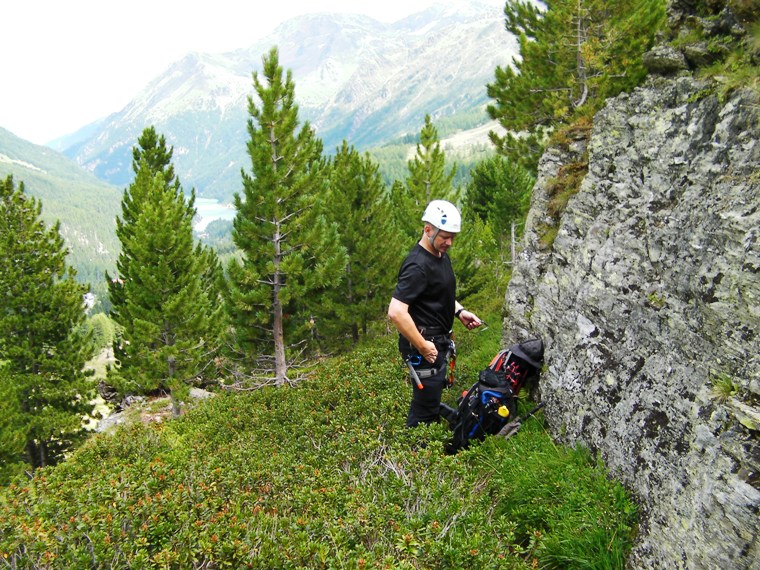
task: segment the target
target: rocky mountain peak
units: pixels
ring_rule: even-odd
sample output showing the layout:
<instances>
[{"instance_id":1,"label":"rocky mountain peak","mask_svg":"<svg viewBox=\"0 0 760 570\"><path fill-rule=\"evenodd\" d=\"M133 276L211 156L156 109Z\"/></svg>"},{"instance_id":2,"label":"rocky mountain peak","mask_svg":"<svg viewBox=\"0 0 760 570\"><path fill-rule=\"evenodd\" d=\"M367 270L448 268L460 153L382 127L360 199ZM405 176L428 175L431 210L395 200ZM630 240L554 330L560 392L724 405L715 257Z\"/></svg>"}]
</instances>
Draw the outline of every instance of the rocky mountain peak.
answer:
<instances>
[{"instance_id":1,"label":"rocky mountain peak","mask_svg":"<svg viewBox=\"0 0 760 570\"><path fill-rule=\"evenodd\" d=\"M239 171L245 160L247 97L253 95L252 72L261 69L262 56L277 45L282 66L292 72L301 119L310 121L328 149L337 147L344 139L362 150L408 133L418 132L427 113L436 118L475 111L482 112L485 124L486 85L492 80L495 67L509 65L517 49L515 39L504 30L503 15L497 7L472 0L460 0L453 3L442 3L390 25L363 16L336 14L314 14L301 16L283 23L268 36L238 50L223 54L190 53L148 84L132 102L84 135L75 133L72 146L61 145L65 154L102 179L121 186L130 181L130 151L143 128L153 124L175 148L176 168L184 184L195 187L200 195L229 198L239 185Z\"/></svg>"}]
</instances>

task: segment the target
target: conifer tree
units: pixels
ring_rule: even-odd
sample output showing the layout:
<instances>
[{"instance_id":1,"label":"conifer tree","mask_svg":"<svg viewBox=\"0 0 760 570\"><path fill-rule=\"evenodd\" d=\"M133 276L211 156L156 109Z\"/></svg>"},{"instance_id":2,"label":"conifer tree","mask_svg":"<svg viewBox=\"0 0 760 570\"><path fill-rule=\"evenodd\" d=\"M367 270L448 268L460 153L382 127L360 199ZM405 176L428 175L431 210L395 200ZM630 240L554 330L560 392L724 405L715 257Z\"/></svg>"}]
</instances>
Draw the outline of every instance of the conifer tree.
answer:
<instances>
[{"instance_id":1,"label":"conifer tree","mask_svg":"<svg viewBox=\"0 0 760 570\"><path fill-rule=\"evenodd\" d=\"M0 485L6 485L13 476L22 473L26 464L25 459L26 427L18 393L17 386L13 383L7 362L0 362Z\"/></svg>"},{"instance_id":2,"label":"conifer tree","mask_svg":"<svg viewBox=\"0 0 760 570\"><path fill-rule=\"evenodd\" d=\"M406 246L395 229L390 215L391 209L378 166L368 154L362 155L344 140L331 162L330 181L330 219L340 227L340 240L348 255L344 278L340 285L328 292L329 303L322 303L317 312L322 318L316 321L317 330L322 338L338 337L356 342L361 334L366 335L368 324L383 315L387 307L387 293L392 289L395 276Z\"/></svg>"},{"instance_id":3,"label":"conifer tree","mask_svg":"<svg viewBox=\"0 0 760 570\"><path fill-rule=\"evenodd\" d=\"M531 192L536 179L524 168L500 155L496 155L479 162L471 172L470 180L466 187L464 203L465 207L484 222L489 222L498 236L509 235L511 222L521 223L527 213Z\"/></svg>"},{"instance_id":4,"label":"conifer tree","mask_svg":"<svg viewBox=\"0 0 760 570\"><path fill-rule=\"evenodd\" d=\"M507 68L496 67L495 81L486 88L494 103L488 106L488 113L508 131L503 137L491 131L490 136L499 152L535 172L547 133L583 114L591 113L600 107L606 97L613 96L638 84L646 74L640 57L653 44L655 35L664 22L665 0L625 0L614 2L603 0L561 0L546 2L545 8L535 3L522 0L508 0L505 7L506 29L519 38L520 53Z\"/></svg>"},{"instance_id":5,"label":"conifer tree","mask_svg":"<svg viewBox=\"0 0 760 570\"><path fill-rule=\"evenodd\" d=\"M420 220L425 207L431 200L442 199L457 203L458 194L453 187L452 182L456 174L455 166L446 173L445 154L441 149L437 130L427 114L417 143L415 157L407 162L408 173L405 185L397 181L393 185L391 191L391 201L395 223L399 231L403 232L409 243L417 240L421 231Z\"/></svg>"},{"instance_id":6,"label":"conifer tree","mask_svg":"<svg viewBox=\"0 0 760 570\"><path fill-rule=\"evenodd\" d=\"M391 187L389 197L391 208L390 215L396 232L399 235L407 250L416 241L418 240L421 229L420 221L424 207L421 209L416 203L405 184L399 180L395 180ZM419 216L415 215L419 210Z\"/></svg>"},{"instance_id":7,"label":"conifer tree","mask_svg":"<svg viewBox=\"0 0 760 570\"><path fill-rule=\"evenodd\" d=\"M251 365L260 365L278 386L285 383L293 360L287 349L303 341L309 326L309 305L318 300L320 294L339 282L346 264L346 254L339 242L337 227L325 217L327 182L321 142L307 122L299 130L298 107L295 103L295 87L290 70L285 73L279 63L278 49L274 47L263 58L262 76L254 71L253 81L259 105L249 96L248 153L251 159L251 173L242 172L243 195L236 194L234 201L237 211L233 224L233 240L244 255L240 262L233 260L228 267L227 302L236 342Z\"/></svg>"},{"instance_id":8,"label":"conifer tree","mask_svg":"<svg viewBox=\"0 0 760 570\"><path fill-rule=\"evenodd\" d=\"M148 188L139 188L133 183L124 192L121 204L122 216L116 219L117 231L121 244L121 251L117 261L118 275L114 278L106 274L111 304L111 314L116 321L120 320L120 312L126 310L123 294L124 279L129 273L129 268L133 258L132 252L128 248L127 238L130 234L145 205L145 197L139 192ZM165 137L157 133L154 126L146 127L138 139L138 145L132 148L132 169L136 176L141 169L146 169L155 174L161 173L166 184L166 190L178 194L181 189L179 180L175 174L172 162L173 148L167 148ZM187 204L191 217L194 207L194 192ZM124 320L128 320L128 316L124 315Z\"/></svg>"},{"instance_id":9,"label":"conifer tree","mask_svg":"<svg viewBox=\"0 0 760 570\"><path fill-rule=\"evenodd\" d=\"M416 156L408 162L409 175L406 180L407 187L417 209L421 212L432 199L441 199L456 202L456 197L452 183L456 173L456 166L452 167L450 171L446 174L445 155L440 148L440 141L437 131L431 120L430 116L426 114L424 124L420 133L420 140L416 147Z\"/></svg>"},{"instance_id":10,"label":"conifer tree","mask_svg":"<svg viewBox=\"0 0 760 570\"><path fill-rule=\"evenodd\" d=\"M464 296L486 288L493 292L506 283L512 248L512 224L515 226L515 237L520 235L529 204L530 196L535 179L526 169L502 156L496 155L479 162L471 172L471 177L465 189L463 212L468 220L468 231L464 233L457 246L452 252L452 258L461 259L456 265L460 294Z\"/></svg>"},{"instance_id":11,"label":"conifer tree","mask_svg":"<svg viewBox=\"0 0 760 570\"><path fill-rule=\"evenodd\" d=\"M16 188L11 176L0 184L0 297L3 301L0 313L0 363L3 398L13 399L3 404L3 411L10 415L3 420L4 437L2 454L11 462L21 458L33 468L54 464L83 437L82 421L84 415L92 411L91 399L94 395L94 385L83 370L89 354L90 339L78 333L86 318L83 298L88 286L75 282L75 271L65 263L67 252L57 224L48 229L40 218L42 203L25 195L23 182Z\"/></svg>"},{"instance_id":12,"label":"conifer tree","mask_svg":"<svg viewBox=\"0 0 760 570\"><path fill-rule=\"evenodd\" d=\"M482 220L468 209L462 208L463 230L457 237L454 247L449 251L457 279L457 299L464 299L478 292L486 298L497 298L502 296L507 284L504 263L503 251L494 233L491 222Z\"/></svg>"},{"instance_id":13,"label":"conifer tree","mask_svg":"<svg viewBox=\"0 0 760 570\"><path fill-rule=\"evenodd\" d=\"M109 372L109 381L122 392L146 394L158 390L171 392L175 415L179 413L179 404L186 397L190 384L199 379L207 380L214 375L212 364L218 350L222 324L217 283L219 269L216 256L193 244L194 190L187 201L171 164L171 149L166 149L165 141L150 128L144 131L134 152L135 180L125 191L122 203L122 217L117 219L117 232L122 248L117 264L120 281L110 283L111 290L115 292L113 318L122 328L122 336L114 343L119 367Z\"/></svg>"}]
</instances>

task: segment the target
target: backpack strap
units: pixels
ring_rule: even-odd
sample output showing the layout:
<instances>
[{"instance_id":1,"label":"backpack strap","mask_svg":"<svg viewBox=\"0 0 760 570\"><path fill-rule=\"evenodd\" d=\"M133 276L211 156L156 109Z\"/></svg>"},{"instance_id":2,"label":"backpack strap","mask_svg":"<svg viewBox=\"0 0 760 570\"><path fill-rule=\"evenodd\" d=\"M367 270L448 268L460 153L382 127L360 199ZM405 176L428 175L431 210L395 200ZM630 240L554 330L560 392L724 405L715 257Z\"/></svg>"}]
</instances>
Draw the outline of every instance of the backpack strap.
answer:
<instances>
[{"instance_id":1,"label":"backpack strap","mask_svg":"<svg viewBox=\"0 0 760 570\"><path fill-rule=\"evenodd\" d=\"M488 367L495 371L499 371L503 369L504 365L512 356L512 352L507 349L503 349L496 354L490 363Z\"/></svg>"}]
</instances>

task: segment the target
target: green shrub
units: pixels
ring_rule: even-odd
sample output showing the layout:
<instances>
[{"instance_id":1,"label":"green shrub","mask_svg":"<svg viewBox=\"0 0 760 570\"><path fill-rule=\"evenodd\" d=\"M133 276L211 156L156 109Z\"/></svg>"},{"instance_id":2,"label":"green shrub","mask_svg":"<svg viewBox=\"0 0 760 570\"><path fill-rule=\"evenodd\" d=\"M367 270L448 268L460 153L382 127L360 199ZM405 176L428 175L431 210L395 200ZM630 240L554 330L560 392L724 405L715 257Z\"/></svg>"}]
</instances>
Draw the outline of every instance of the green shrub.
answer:
<instances>
[{"instance_id":1,"label":"green shrub","mask_svg":"<svg viewBox=\"0 0 760 570\"><path fill-rule=\"evenodd\" d=\"M131 425L93 438L58 467L41 469L32 481L18 479L0 493L0 564L20 568L245 568L491 568L568 567L560 560L590 560L588 567L622 567L607 545L622 556L630 544L631 508L621 491L587 455L554 447L538 420L528 420L518 436L509 440L491 438L453 457L442 452L449 433L442 423L409 430L404 425L410 390L395 344L394 334L321 365L310 378L293 387L267 388L246 394L222 393L199 404L182 417L161 423ZM494 355L500 326L481 334L461 333L460 388Z\"/></svg>"},{"instance_id":2,"label":"green shrub","mask_svg":"<svg viewBox=\"0 0 760 570\"><path fill-rule=\"evenodd\" d=\"M711 397L718 402L725 403L731 398L737 395L738 391L738 386L733 377L725 373L719 373L712 378Z\"/></svg>"},{"instance_id":3,"label":"green shrub","mask_svg":"<svg viewBox=\"0 0 760 570\"><path fill-rule=\"evenodd\" d=\"M520 439L488 442L503 453L490 452L490 456L497 456L492 465L495 474L491 482L493 494L502 499L498 503L497 512L515 523L518 531L515 537L520 547L536 556L543 568L623 568L626 555L630 547L636 522L636 506L627 496L621 485L608 479L602 464L594 461L585 448L569 449L557 448L541 429L541 422L528 423L520 433Z\"/></svg>"}]
</instances>

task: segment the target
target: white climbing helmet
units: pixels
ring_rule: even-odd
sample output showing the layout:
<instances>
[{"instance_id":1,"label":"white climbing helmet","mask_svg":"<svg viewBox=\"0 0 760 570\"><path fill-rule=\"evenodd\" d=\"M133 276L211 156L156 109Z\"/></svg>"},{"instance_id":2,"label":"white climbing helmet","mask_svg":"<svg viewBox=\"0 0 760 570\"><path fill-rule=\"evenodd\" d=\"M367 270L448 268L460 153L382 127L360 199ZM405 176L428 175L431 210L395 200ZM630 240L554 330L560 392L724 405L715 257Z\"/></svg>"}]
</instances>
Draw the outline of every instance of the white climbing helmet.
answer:
<instances>
[{"instance_id":1,"label":"white climbing helmet","mask_svg":"<svg viewBox=\"0 0 760 570\"><path fill-rule=\"evenodd\" d=\"M452 233L459 233L461 230L461 216L458 210L452 203L442 200L433 200L428 204L422 217L422 221L429 223L437 229Z\"/></svg>"}]
</instances>

